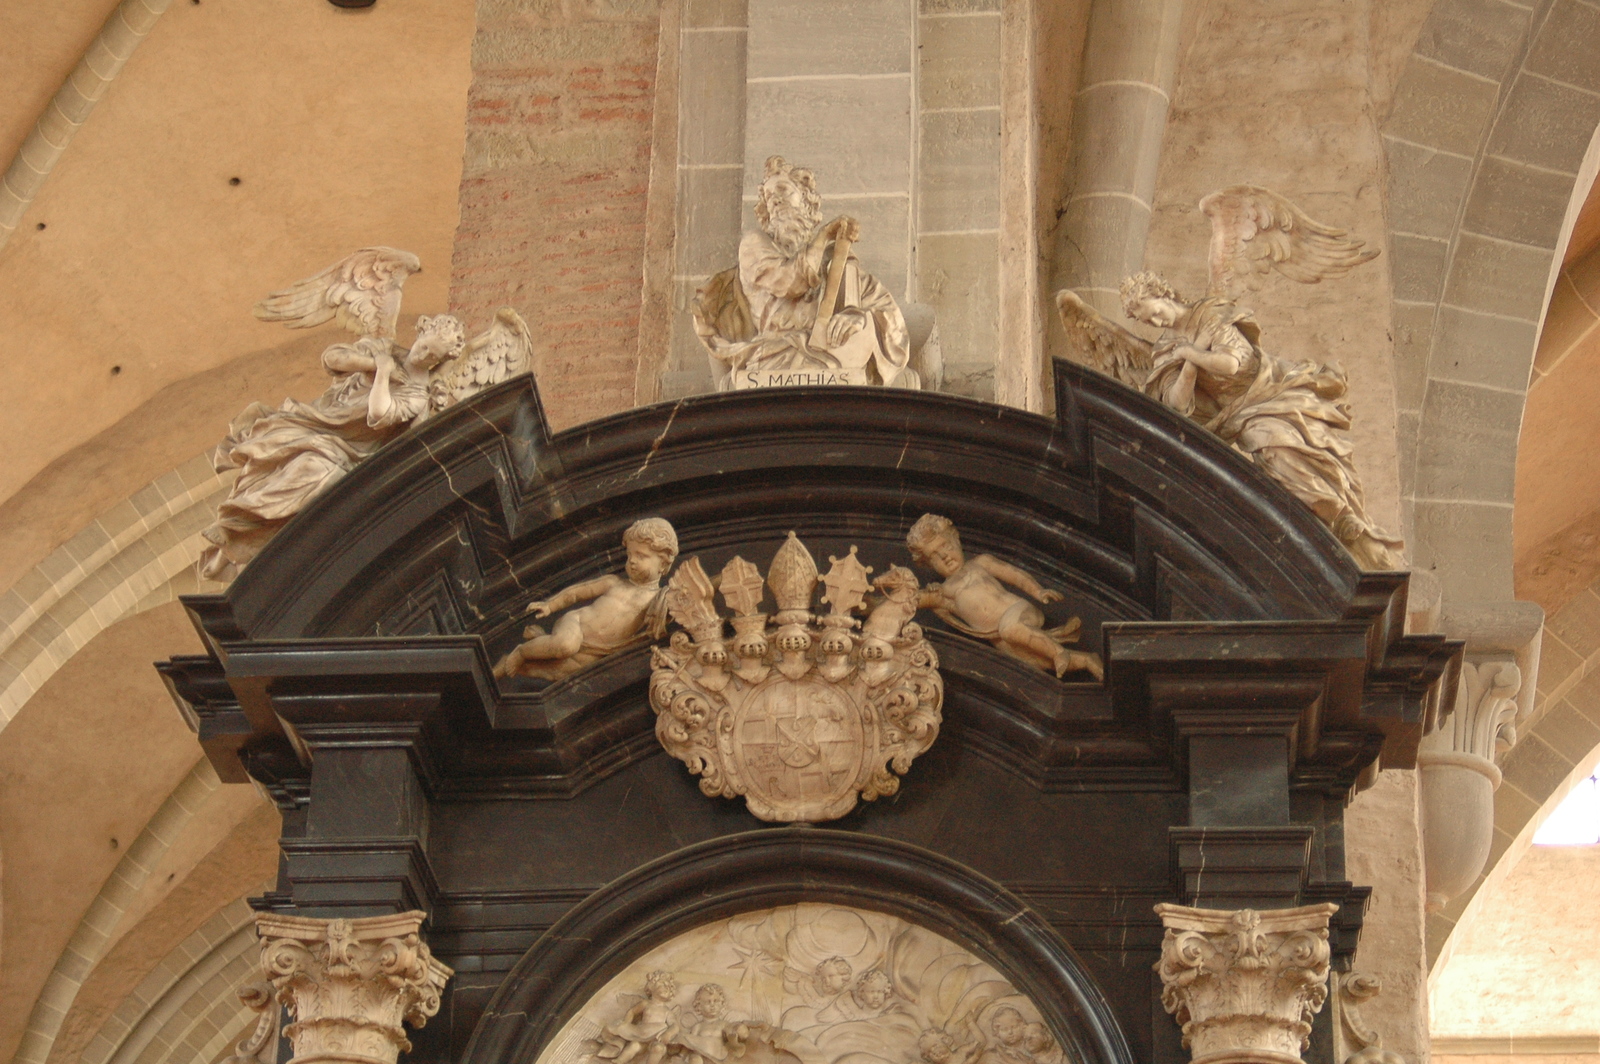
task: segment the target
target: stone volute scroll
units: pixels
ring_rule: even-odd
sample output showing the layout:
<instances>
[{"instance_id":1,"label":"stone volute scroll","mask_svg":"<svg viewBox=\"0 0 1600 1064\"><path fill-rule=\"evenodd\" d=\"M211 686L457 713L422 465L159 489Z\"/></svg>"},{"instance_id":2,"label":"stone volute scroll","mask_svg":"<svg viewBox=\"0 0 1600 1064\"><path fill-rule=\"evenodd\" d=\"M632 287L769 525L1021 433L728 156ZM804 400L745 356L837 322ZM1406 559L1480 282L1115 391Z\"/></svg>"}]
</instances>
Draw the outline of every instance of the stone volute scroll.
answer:
<instances>
[{"instance_id":1,"label":"stone volute scroll","mask_svg":"<svg viewBox=\"0 0 1600 1064\"><path fill-rule=\"evenodd\" d=\"M738 264L713 276L697 293L693 310L696 332L709 352L720 391L786 385L888 385L920 389L921 377L911 366L910 336L900 307L883 283L861 269L850 248L861 237L858 221L845 215L821 225L821 199L814 174L775 155L767 160L755 207L759 228L746 233L740 242Z\"/></svg>"},{"instance_id":2,"label":"stone volute scroll","mask_svg":"<svg viewBox=\"0 0 1600 1064\"><path fill-rule=\"evenodd\" d=\"M1162 1005L1182 1027L1184 1047L1190 1050L1193 1064L1301 1064L1301 1054L1309 1045L1312 1019L1327 1000L1330 965L1328 918L1340 908L1330 903L1276 910L1211 910L1162 903L1154 907L1166 928L1157 970L1163 984Z\"/></svg>"},{"instance_id":3,"label":"stone volute scroll","mask_svg":"<svg viewBox=\"0 0 1600 1064\"><path fill-rule=\"evenodd\" d=\"M1197 421L1247 457L1314 511L1366 570L1406 569L1402 542L1377 526L1367 512L1364 492L1352 458L1347 378L1341 366L1282 359L1263 351L1254 312L1240 304L1248 278L1274 270L1295 281L1310 284L1337 277L1378 255L1340 229L1315 221L1281 195L1257 186L1235 185L1206 196L1199 205L1212 224L1208 291L1202 299L1184 299L1168 281L1148 271L1124 279L1120 291L1126 316L1162 331L1154 344L1105 318L1069 290L1057 293L1057 306L1076 360L1113 377Z\"/></svg>"},{"instance_id":4,"label":"stone volute scroll","mask_svg":"<svg viewBox=\"0 0 1600 1064\"><path fill-rule=\"evenodd\" d=\"M414 341L408 349L395 343L403 285L422 265L415 254L387 247L366 247L315 275L265 297L254 309L256 318L298 329L337 323L358 338L326 347L321 362L333 380L322 395L309 403L287 398L276 410L256 401L235 418L212 456L217 473L238 469L238 475L213 524L201 533L208 543L200 560L201 575L212 580L231 580L294 515L373 452L411 425L532 367L533 347L528 328L514 309L502 308L489 328L468 342L462 322L451 315L418 316Z\"/></svg>"},{"instance_id":5,"label":"stone volute scroll","mask_svg":"<svg viewBox=\"0 0 1600 1064\"><path fill-rule=\"evenodd\" d=\"M665 591L666 610L680 627L666 647L653 649L650 702L657 715L656 733L663 747L701 777L700 789L709 796L744 797L750 813L766 821L811 823L838 819L864 800L895 793L914 759L931 747L940 730L943 690L937 656L914 621L919 583L908 569L892 565L874 581L853 547L821 576L809 551L792 532L772 559L766 579L778 609L772 616L759 611L765 594L760 570L740 556L728 561L715 584L695 557L680 566ZM724 616L713 601L718 592L732 613L731 655ZM827 614L814 613L820 583Z\"/></svg>"},{"instance_id":6,"label":"stone volute scroll","mask_svg":"<svg viewBox=\"0 0 1600 1064\"><path fill-rule=\"evenodd\" d=\"M272 913L257 914L257 932L261 942L261 981L240 991L242 1001L261 1012L275 1012L275 1005L284 1005L293 1021L283 1030L294 1050L293 1064L334 1061L343 1064L395 1064L400 1052L412 1049L403 1024L420 1027L439 1011L443 989L454 972L435 959L419 935L424 913L415 911L390 915L326 920Z\"/></svg>"}]
</instances>

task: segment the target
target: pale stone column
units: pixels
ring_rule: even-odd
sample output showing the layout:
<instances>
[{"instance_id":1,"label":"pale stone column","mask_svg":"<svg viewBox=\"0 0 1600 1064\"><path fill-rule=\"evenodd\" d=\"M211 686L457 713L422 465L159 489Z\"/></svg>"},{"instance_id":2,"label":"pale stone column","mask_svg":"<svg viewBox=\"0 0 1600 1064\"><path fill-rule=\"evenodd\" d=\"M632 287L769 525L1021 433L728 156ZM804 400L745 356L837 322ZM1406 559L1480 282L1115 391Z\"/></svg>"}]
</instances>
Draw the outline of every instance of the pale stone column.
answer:
<instances>
[{"instance_id":1,"label":"pale stone column","mask_svg":"<svg viewBox=\"0 0 1600 1064\"><path fill-rule=\"evenodd\" d=\"M1196 1064L1302 1064L1301 1052L1308 1046L1312 1019L1328 997L1329 962L1328 922L1338 905L1326 903L1279 910L1216 910L1164 904L1153 907L1167 928L1157 969L1163 983L1162 1004L1182 1027L1184 1044Z\"/></svg>"},{"instance_id":2,"label":"pale stone column","mask_svg":"<svg viewBox=\"0 0 1600 1064\"><path fill-rule=\"evenodd\" d=\"M1115 322L1123 319L1117 289L1123 276L1141 269L1171 95L1175 78L1184 0L1093 0L1085 42L1083 74L1072 113L1073 185L1058 228L1051 291L1068 287Z\"/></svg>"},{"instance_id":3,"label":"pale stone column","mask_svg":"<svg viewBox=\"0 0 1600 1064\"><path fill-rule=\"evenodd\" d=\"M295 1050L291 1064L310 1064L323 1061L350 1064L395 1064L399 1053L412 1049L402 1023L420 1027L440 1009L440 992L454 971L434 959L418 933L427 913L413 911L394 915L327 920L266 913L257 915L257 931L261 941L261 971L264 983L245 988L240 996L248 1004L262 1010L281 1003L295 1020L283 1030Z\"/></svg>"}]
</instances>

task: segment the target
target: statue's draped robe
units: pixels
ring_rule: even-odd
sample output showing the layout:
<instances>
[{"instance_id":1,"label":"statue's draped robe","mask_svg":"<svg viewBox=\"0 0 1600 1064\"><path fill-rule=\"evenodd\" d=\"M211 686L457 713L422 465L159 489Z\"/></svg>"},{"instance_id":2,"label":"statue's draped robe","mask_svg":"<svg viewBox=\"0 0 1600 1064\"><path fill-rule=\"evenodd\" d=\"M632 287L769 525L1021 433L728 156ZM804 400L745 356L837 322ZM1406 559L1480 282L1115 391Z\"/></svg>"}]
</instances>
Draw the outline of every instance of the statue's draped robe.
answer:
<instances>
[{"instance_id":1,"label":"statue's draped robe","mask_svg":"<svg viewBox=\"0 0 1600 1064\"><path fill-rule=\"evenodd\" d=\"M254 402L231 423L229 435L215 450L212 463L217 471L241 470L228 498L219 505L216 522L201 533L211 544L201 557L202 573L211 578L228 578L251 559L289 518L363 459L430 411L426 376L391 382L391 409L379 419L368 415L373 379L371 373L340 373L330 370L336 378L323 395L309 403L287 398L277 410Z\"/></svg>"},{"instance_id":2,"label":"statue's draped robe","mask_svg":"<svg viewBox=\"0 0 1600 1064\"><path fill-rule=\"evenodd\" d=\"M866 314L867 327L846 343L831 349L812 346L811 339L827 265L812 269L804 252L791 258L763 231L751 231L741 239L738 268L716 275L701 291L696 312L696 330L718 360L732 372L806 372L849 370L864 372L867 383L891 384L907 366L910 356L909 334L901 311L890 293L876 278L860 270L858 260L850 256L835 313L856 309Z\"/></svg>"},{"instance_id":3,"label":"statue's draped robe","mask_svg":"<svg viewBox=\"0 0 1600 1064\"><path fill-rule=\"evenodd\" d=\"M1223 298L1199 300L1159 341L1145 393L1166 401L1168 389L1186 362L1174 349L1180 341L1205 351L1229 351L1241 360L1241 369L1226 377L1199 368L1187 409L1178 407L1263 467L1272 477L1308 505L1335 533L1364 569L1403 569L1402 542L1380 529L1366 512L1364 494L1351 457L1353 449L1347 435L1351 422L1346 396L1349 387L1343 370L1306 361L1291 363L1268 354L1259 348L1260 331L1250 312Z\"/></svg>"}]
</instances>

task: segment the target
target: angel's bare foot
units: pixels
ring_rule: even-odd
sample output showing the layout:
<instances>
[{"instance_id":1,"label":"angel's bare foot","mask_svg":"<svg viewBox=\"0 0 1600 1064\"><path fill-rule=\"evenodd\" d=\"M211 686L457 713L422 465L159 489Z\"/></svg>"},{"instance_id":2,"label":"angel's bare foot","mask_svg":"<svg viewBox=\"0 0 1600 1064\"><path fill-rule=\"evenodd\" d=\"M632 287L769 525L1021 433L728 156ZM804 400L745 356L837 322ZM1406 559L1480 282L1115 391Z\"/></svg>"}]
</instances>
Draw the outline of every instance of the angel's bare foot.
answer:
<instances>
[{"instance_id":1,"label":"angel's bare foot","mask_svg":"<svg viewBox=\"0 0 1600 1064\"><path fill-rule=\"evenodd\" d=\"M1096 681L1103 681L1103 668L1098 656L1091 653L1064 650L1057 654L1055 664L1055 672L1058 678L1075 671L1088 671Z\"/></svg>"},{"instance_id":2,"label":"angel's bare foot","mask_svg":"<svg viewBox=\"0 0 1600 1064\"><path fill-rule=\"evenodd\" d=\"M522 663L520 648L515 648L493 669L493 677L498 678L505 678L515 674L519 670Z\"/></svg>"}]
</instances>

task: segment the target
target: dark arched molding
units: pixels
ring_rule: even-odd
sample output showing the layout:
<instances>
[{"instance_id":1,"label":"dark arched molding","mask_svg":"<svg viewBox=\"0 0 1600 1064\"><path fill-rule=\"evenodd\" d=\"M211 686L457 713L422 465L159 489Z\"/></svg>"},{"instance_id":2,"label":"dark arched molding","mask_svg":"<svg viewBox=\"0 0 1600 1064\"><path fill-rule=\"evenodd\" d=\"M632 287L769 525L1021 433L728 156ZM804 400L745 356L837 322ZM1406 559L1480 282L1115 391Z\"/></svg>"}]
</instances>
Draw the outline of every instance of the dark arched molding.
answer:
<instances>
[{"instance_id":1,"label":"dark arched molding","mask_svg":"<svg viewBox=\"0 0 1600 1064\"><path fill-rule=\"evenodd\" d=\"M986 959L1035 1003L1071 1059L1080 1064L1133 1064L1133 1056L1104 996L1064 940L1035 912L997 884L958 863L914 846L875 836L820 828L795 827L730 835L675 852L594 893L550 928L507 976L482 1016L460 1064L534 1064L543 1048L577 1010L633 960L682 932L740 913L805 901L833 902L892 914L939 933ZM593 949L600 942L628 943L627 951Z\"/></svg>"},{"instance_id":2,"label":"dark arched molding","mask_svg":"<svg viewBox=\"0 0 1600 1064\"><path fill-rule=\"evenodd\" d=\"M1186 419L1094 372L1057 362L1057 416L1050 418L942 394L880 389L782 389L704 396L638 409L551 436L531 377L506 383L393 442L305 509L221 597L196 602L214 632L255 639L477 633L496 650L521 626L517 612L530 593L618 567L621 531L638 516L658 513L677 526L684 558L698 553L711 563L743 543L778 542L794 528L815 552L859 542L864 556L905 557L904 532L923 511L949 515L976 549L1001 551L1067 593L1091 631L1099 620L1293 620L1343 617L1356 593L1360 572L1314 515L1250 463Z\"/></svg>"}]
</instances>

